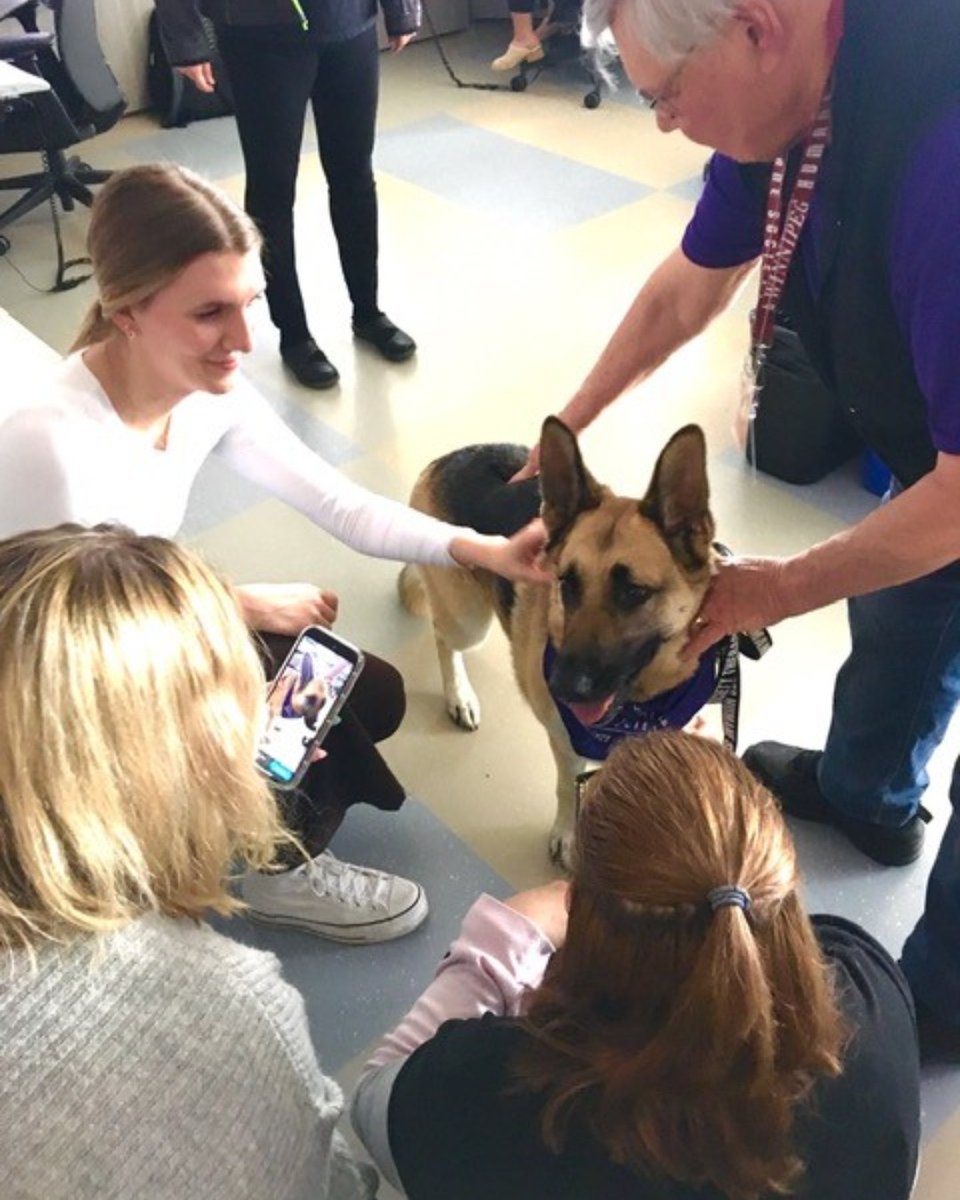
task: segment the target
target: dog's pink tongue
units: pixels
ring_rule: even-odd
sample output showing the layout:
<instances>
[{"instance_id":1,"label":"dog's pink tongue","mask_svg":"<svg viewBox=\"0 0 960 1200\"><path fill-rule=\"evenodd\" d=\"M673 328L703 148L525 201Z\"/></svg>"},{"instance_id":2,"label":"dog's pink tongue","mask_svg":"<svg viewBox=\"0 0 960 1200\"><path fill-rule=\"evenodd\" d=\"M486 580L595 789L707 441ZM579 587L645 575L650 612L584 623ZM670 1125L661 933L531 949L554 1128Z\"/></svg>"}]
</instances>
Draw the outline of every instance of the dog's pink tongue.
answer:
<instances>
[{"instance_id":1,"label":"dog's pink tongue","mask_svg":"<svg viewBox=\"0 0 960 1200\"><path fill-rule=\"evenodd\" d=\"M567 703L567 706L581 724L586 725L592 725L598 723L608 712L615 698L611 695L602 700L590 703Z\"/></svg>"}]
</instances>

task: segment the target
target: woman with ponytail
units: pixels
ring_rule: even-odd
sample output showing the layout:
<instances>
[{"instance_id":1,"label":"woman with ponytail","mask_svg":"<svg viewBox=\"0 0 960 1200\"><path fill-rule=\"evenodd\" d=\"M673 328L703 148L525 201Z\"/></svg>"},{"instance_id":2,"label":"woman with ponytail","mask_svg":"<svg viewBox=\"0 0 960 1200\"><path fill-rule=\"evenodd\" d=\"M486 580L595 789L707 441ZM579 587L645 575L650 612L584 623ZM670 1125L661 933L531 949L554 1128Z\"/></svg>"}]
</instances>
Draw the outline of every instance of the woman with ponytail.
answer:
<instances>
[{"instance_id":1,"label":"woman with ponytail","mask_svg":"<svg viewBox=\"0 0 960 1200\"><path fill-rule=\"evenodd\" d=\"M774 800L732 754L716 743L672 731L622 742L590 784L578 828L577 864L572 881L536 889L503 903L485 895L472 907L435 980L366 1067L353 1102L353 1124L383 1172L413 1200L533 1200L765 1200L788 1195L810 1200L907 1200L916 1173L919 1131L918 1064L911 1000L897 965L869 935L841 917L807 917L800 902L793 844Z\"/></svg>"}]
</instances>

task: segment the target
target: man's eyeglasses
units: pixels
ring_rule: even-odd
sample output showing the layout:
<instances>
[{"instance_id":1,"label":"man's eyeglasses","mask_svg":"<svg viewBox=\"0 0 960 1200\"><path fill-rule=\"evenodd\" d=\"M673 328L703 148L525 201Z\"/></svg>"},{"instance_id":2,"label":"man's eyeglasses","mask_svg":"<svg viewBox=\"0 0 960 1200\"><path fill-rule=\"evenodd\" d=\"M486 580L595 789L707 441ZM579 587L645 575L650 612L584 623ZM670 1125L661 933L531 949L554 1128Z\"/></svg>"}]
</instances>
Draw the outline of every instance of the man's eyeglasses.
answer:
<instances>
[{"instance_id":1,"label":"man's eyeglasses","mask_svg":"<svg viewBox=\"0 0 960 1200\"><path fill-rule=\"evenodd\" d=\"M682 75L689 59L689 54L681 60L670 74L662 87L657 92L651 92L638 88L637 95L646 107L652 110L665 104L670 105L679 96Z\"/></svg>"}]
</instances>

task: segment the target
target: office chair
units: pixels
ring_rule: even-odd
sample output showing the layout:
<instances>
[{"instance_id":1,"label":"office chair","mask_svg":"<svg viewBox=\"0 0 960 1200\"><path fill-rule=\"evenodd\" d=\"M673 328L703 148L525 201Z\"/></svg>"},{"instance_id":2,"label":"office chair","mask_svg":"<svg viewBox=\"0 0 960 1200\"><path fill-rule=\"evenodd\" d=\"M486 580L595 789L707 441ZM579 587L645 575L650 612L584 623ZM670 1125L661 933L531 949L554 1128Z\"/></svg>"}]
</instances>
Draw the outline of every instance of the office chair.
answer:
<instances>
[{"instance_id":1,"label":"office chair","mask_svg":"<svg viewBox=\"0 0 960 1200\"><path fill-rule=\"evenodd\" d=\"M46 202L56 199L70 212L77 201L89 207L94 202L90 186L105 182L111 172L93 168L76 156L68 157L65 151L114 126L127 104L103 55L97 36L94 0L43 0L54 11L56 53L45 35L38 34L36 19L37 0L29 0L2 14L16 19L27 35L35 35L44 41L33 45L31 54L6 54L22 67L40 74L51 84L51 90L20 98L0 117L0 154L38 152L43 157L43 171L0 180L0 190L26 192L0 215L0 230Z\"/></svg>"},{"instance_id":2,"label":"office chair","mask_svg":"<svg viewBox=\"0 0 960 1200\"><path fill-rule=\"evenodd\" d=\"M580 31L582 0L546 0L546 21L551 27L551 34L543 43L544 57L534 63L521 63L518 72L510 80L510 90L521 93L545 71L572 62L578 63L589 84L589 89L583 96L583 106L591 110L599 107L602 101L602 79L594 64L592 56L584 53L580 41Z\"/></svg>"}]
</instances>

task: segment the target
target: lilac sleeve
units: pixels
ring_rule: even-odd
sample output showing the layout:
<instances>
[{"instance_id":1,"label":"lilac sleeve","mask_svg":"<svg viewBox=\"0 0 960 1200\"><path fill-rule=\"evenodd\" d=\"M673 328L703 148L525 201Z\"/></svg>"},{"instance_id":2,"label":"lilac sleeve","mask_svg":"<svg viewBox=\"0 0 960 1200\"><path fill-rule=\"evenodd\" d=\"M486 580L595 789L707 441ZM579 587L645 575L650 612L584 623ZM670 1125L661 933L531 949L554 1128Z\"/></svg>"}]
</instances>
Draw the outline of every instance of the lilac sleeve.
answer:
<instances>
[{"instance_id":1,"label":"lilac sleeve","mask_svg":"<svg viewBox=\"0 0 960 1200\"><path fill-rule=\"evenodd\" d=\"M917 382L927 402L929 426L935 449L948 454L960 454L960 103L955 104L935 126L914 152L900 191L891 239L891 294L897 318L911 352Z\"/></svg>"},{"instance_id":2,"label":"lilac sleeve","mask_svg":"<svg viewBox=\"0 0 960 1200\"><path fill-rule=\"evenodd\" d=\"M432 1037L445 1021L455 1018L477 1018L489 1012L501 1016L518 1016L525 994L540 983L554 947L531 921L491 896L483 894L466 914L460 933L441 962L435 978L399 1025L382 1041L363 1070L351 1103L351 1120L355 1131L381 1172L394 1187L402 1188L389 1144L388 1116L390 1096L395 1079L409 1055Z\"/></svg>"},{"instance_id":3,"label":"lilac sleeve","mask_svg":"<svg viewBox=\"0 0 960 1200\"><path fill-rule=\"evenodd\" d=\"M682 250L687 259L699 266L707 268L727 268L751 261L761 255L763 244L763 200L750 193L744 181L738 163L716 152L709 161L704 189L682 239Z\"/></svg>"},{"instance_id":4,"label":"lilac sleeve","mask_svg":"<svg viewBox=\"0 0 960 1200\"><path fill-rule=\"evenodd\" d=\"M519 1013L523 996L539 984L554 948L538 928L524 916L486 893L476 901L465 916L460 933L441 962L434 979L404 1019L379 1045L365 1068L369 1070L395 1058L407 1055L432 1036L447 1019L478 1017L490 1012L500 1016L514 1016Z\"/></svg>"}]
</instances>

